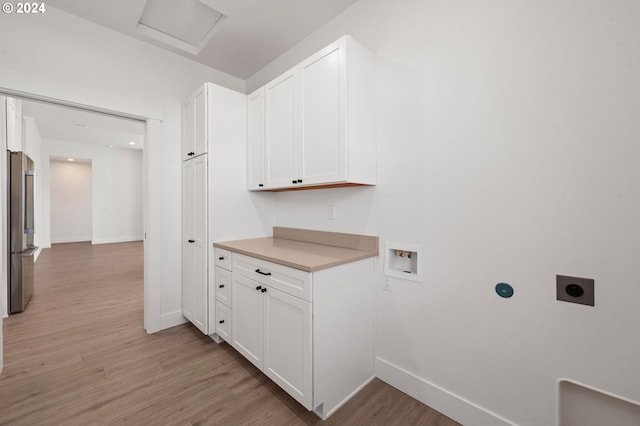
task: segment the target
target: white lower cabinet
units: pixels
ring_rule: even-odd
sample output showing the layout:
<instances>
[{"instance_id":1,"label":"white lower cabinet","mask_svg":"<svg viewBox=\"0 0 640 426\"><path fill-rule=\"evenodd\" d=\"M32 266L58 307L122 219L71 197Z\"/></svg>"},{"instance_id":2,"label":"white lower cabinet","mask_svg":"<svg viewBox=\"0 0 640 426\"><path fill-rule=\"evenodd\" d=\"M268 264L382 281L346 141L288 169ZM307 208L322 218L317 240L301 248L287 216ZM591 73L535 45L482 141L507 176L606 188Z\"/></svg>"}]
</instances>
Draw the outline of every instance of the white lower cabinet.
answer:
<instances>
[{"instance_id":1,"label":"white lower cabinet","mask_svg":"<svg viewBox=\"0 0 640 426\"><path fill-rule=\"evenodd\" d=\"M264 373L310 411L312 407L312 304L275 289L268 288L264 298L264 362L263 369Z\"/></svg>"},{"instance_id":2,"label":"white lower cabinet","mask_svg":"<svg viewBox=\"0 0 640 426\"><path fill-rule=\"evenodd\" d=\"M246 358L259 368L263 369L263 356L264 330L262 326L264 311L263 297L260 291L262 288L260 284L253 280L235 273L232 278L232 292L233 296L232 311L232 346Z\"/></svg>"},{"instance_id":3,"label":"white lower cabinet","mask_svg":"<svg viewBox=\"0 0 640 426\"><path fill-rule=\"evenodd\" d=\"M216 324L215 331L219 337L223 339L228 342L232 341L231 340L231 323L232 319L231 314L231 309L227 306L219 302L216 302Z\"/></svg>"},{"instance_id":4,"label":"white lower cabinet","mask_svg":"<svg viewBox=\"0 0 640 426\"><path fill-rule=\"evenodd\" d=\"M311 303L290 295L246 277L234 273L233 278L233 307L232 311L233 345L237 350L298 401L308 409L312 410L312 333L311 326L312 312Z\"/></svg>"},{"instance_id":5,"label":"white lower cabinet","mask_svg":"<svg viewBox=\"0 0 640 426\"><path fill-rule=\"evenodd\" d=\"M209 303L215 303L215 322L208 328L218 336L213 339L220 344L220 339L232 343L232 274L231 270L232 266L232 254L227 250L216 248L214 253L215 259L214 289L210 292L215 295L215 300Z\"/></svg>"},{"instance_id":6,"label":"white lower cabinet","mask_svg":"<svg viewBox=\"0 0 640 426\"><path fill-rule=\"evenodd\" d=\"M231 344L239 352L307 409L313 410L324 420L374 377L374 259L370 258L310 273L233 252L233 263L231 275Z\"/></svg>"}]
</instances>

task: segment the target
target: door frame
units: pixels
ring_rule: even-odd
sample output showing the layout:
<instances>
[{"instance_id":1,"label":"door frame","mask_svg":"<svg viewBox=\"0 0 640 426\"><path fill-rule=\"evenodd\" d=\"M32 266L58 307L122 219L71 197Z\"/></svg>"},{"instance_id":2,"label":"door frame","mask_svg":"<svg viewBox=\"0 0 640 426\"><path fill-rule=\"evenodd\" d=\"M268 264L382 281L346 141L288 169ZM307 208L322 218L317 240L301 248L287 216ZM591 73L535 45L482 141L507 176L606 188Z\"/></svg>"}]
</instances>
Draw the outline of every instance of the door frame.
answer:
<instances>
[{"instance_id":1,"label":"door frame","mask_svg":"<svg viewBox=\"0 0 640 426\"><path fill-rule=\"evenodd\" d=\"M150 184L151 170L150 157L156 153L153 149L154 141L160 133L163 116L159 109L150 105L141 105L137 103L104 106L98 101L93 105L72 100L63 96L57 97L51 97L40 94L21 91L5 87L0 87L0 96L36 101L110 115L121 118L136 120L145 123L145 132L143 150L143 201L144 287L144 329L150 334L161 330L161 294L159 269L151 266L161 264L160 229L157 214L151 215L150 204L158 201L159 197L153 195L154 189L157 196L158 191ZM0 290L6 294L7 289L6 270L6 262L0 262L3 278L0 282ZM0 306L0 317L6 316L6 297L1 297L0 301L5 301L4 306ZM7 220L6 209L2 209L1 219L5 224ZM6 158L0 166L0 172L6 169ZM3 255L6 247L3 246Z\"/></svg>"}]
</instances>

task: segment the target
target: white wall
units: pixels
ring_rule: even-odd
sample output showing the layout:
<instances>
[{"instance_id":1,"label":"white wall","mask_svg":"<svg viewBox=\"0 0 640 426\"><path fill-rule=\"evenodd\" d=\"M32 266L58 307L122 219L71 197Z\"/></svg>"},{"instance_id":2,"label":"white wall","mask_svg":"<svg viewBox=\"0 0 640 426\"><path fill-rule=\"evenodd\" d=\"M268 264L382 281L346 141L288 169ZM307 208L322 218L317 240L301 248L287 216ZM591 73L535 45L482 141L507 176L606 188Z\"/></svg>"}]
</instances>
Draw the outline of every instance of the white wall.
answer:
<instances>
[{"instance_id":1,"label":"white wall","mask_svg":"<svg viewBox=\"0 0 640 426\"><path fill-rule=\"evenodd\" d=\"M0 374L3 369L3 337L2 333L3 325L3 318L7 316L7 305L6 301L7 289L7 276L6 272L7 264L7 225L5 219L0 226L0 265L2 265L0 273ZM6 118L6 98L0 95L0 153L4 153L7 149L6 136L7 125ZM0 161L0 188L6 188L6 161ZM6 217L6 197L3 196L0 200L0 217ZM6 194L3 190L2 194Z\"/></svg>"},{"instance_id":2,"label":"white wall","mask_svg":"<svg viewBox=\"0 0 640 426\"><path fill-rule=\"evenodd\" d=\"M57 243L92 241L92 168L90 162L75 162L51 160L49 170L50 206L50 242Z\"/></svg>"},{"instance_id":3,"label":"white wall","mask_svg":"<svg viewBox=\"0 0 640 426\"><path fill-rule=\"evenodd\" d=\"M93 244L142 240L144 232L143 228L142 167L142 150L111 148L106 146L58 140L45 140L42 147L43 179L44 194L43 199L44 222L43 227L43 246L50 247L50 243L61 242L55 240L51 223L53 206L48 193L51 188L51 173L48 159L53 158L76 158L91 161L91 229L90 236Z\"/></svg>"},{"instance_id":4,"label":"white wall","mask_svg":"<svg viewBox=\"0 0 640 426\"><path fill-rule=\"evenodd\" d=\"M34 223L35 227L34 244L40 248L33 257L35 262L41 252L43 237L43 222L42 195L43 185L42 172L43 168L41 158L42 139L34 119L28 116L22 116L20 131L22 138L22 146L21 150L26 153L28 157L34 161L35 182L34 193ZM20 105L22 101L16 100Z\"/></svg>"},{"instance_id":5,"label":"white wall","mask_svg":"<svg viewBox=\"0 0 640 426\"><path fill-rule=\"evenodd\" d=\"M46 13L29 20L14 14L0 14L0 90L7 89L23 91L153 118L149 123L145 152L145 169L150 178L147 192L147 206L145 252L145 295L158 305L145 310L145 326L148 332L158 331L162 324L167 325L180 323L181 290L180 161L180 104L201 82L210 81L242 92L245 86L243 81L145 43L65 13L48 6Z\"/></svg>"},{"instance_id":6,"label":"white wall","mask_svg":"<svg viewBox=\"0 0 640 426\"><path fill-rule=\"evenodd\" d=\"M8 237L7 196L0 197L0 216L1 220L0 229L0 263L1 267L0 276L0 317L6 317L8 312L7 305L7 298L8 290L7 286L8 280L7 272L8 264L7 254L8 248ZM7 98L4 96L0 96L0 152L4 153L8 150L7 139L8 122L7 107ZM7 159L0 161L0 188L7 188Z\"/></svg>"},{"instance_id":7,"label":"white wall","mask_svg":"<svg viewBox=\"0 0 640 426\"><path fill-rule=\"evenodd\" d=\"M384 240L421 244L424 250L424 283L391 280L392 292L381 291L381 258L377 286L377 374L404 390L465 424L553 425L557 418L557 379L563 377L640 402L640 351L638 303L640 296L640 226L640 129L637 118L640 107L640 5L635 0L589 1L490 2L403 0L392 3L380 0L360 1L247 82L250 91L340 35L348 33L380 55L377 79L377 137L379 149L379 184L374 188L351 188L278 194L277 222L281 226L377 234ZM596 284L595 308L555 301L555 274L592 277ZM499 299L493 288L501 280L514 285L515 295L510 299ZM328 204L337 206L336 221L327 221Z\"/></svg>"},{"instance_id":8,"label":"white wall","mask_svg":"<svg viewBox=\"0 0 640 426\"><path fill-rule=\"evenodd\" d=\"M22 124L21 126L22 115L21 110L22 104L20 100L15 98L7 97L6 100L6 118L7 116L6 125L7 126L6 133L7 140L6 138L7 149L11 151L24 151L24 148L22 136Z\"/></svg>"}]
</instances>

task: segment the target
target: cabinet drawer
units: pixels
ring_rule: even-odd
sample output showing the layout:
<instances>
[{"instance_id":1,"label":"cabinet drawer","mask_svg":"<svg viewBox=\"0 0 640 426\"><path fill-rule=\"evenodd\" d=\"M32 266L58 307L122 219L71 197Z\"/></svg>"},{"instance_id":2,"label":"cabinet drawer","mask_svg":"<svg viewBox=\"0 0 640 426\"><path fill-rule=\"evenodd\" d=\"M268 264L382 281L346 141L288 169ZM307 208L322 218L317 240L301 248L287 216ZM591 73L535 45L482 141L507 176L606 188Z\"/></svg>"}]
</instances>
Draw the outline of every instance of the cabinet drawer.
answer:
<instances>
[{"instance_id":1,"label":"cabinet drawer","mask_svg":"<svg viewBox=\"0 0 640 426\"><path fill-rule=\"evenodd\" d=\"M223 268L230 271L232 270L232 252L227 250L215 247L215 262L216 266Z\"/></svg>"},{"instance_id":2,"label":"cabinet drawer","mask_svg":"<svg viewBox=\"0 0 640 426\"><path fill-rule=\"evenodd\" d=\"M227 270L220 267L215 267L215 288L216 300L221 303L231 308L231 272Z\"/></svg>"},{"instance_id":3,"label":"cabinet drawer","mask_svg":"<svg viewBox=\"0 0 640 426\"><path fill-rule=\"evenodd\" d=\"M232 343L231 336L231 332L232 328L231 323L232 318L231 313L231 309L220 302L216 302L216 331L217 335L229 343Z\"/></svg>"},{"instance_id":4,"label":"cabinet drawer","mask_svg":"<svg viewBox=\"0 0 640 426\"><path fill-rule=\"evenodd\" d=\"M259 282L282 291L286 293L310 302L312 301L312 273L292 268L267 261L235 253L233 257L233 271Z\"/></svg>"}]
</instances>

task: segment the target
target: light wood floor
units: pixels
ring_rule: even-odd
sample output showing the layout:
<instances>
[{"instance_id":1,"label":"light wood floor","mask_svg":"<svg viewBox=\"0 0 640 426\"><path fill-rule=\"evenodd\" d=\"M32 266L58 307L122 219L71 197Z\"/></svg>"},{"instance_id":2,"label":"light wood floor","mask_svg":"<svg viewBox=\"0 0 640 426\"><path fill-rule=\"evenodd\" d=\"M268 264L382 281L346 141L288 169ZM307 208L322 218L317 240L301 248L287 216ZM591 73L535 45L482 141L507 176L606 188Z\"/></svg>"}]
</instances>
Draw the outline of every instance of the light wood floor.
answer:
<instances>
[{"instance_id":1,"label":"light wood floor","mask_svg":"<svg viewBox=\"0 0 640 426\"><path fill-rule=\"evenodd\" d=\"M119 424L142 425L191 425L208 424L231 425L457 425L454 421L376 379L325 422L303 408L224 342L219 346L190 325L182 325L149 336L143 329L143 257L142 242L93 245L86 243L59 244L43 252L37 262L35 294L25 312L11 316L4 321L5 366L0 379L0 425L86 425Z\"/></svg>"}]
</instances>

